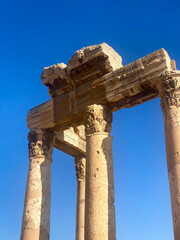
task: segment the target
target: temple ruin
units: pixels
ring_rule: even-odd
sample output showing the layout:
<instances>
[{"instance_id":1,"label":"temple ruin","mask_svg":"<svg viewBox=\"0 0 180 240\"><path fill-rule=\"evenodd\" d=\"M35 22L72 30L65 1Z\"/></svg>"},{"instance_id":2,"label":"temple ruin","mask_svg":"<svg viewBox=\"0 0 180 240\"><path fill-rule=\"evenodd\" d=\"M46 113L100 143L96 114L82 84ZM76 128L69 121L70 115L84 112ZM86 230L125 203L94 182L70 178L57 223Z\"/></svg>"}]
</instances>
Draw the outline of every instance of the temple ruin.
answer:
<instances>
[{"instance_id":1,"label":"temple ruin","mask_svg":"<svg viewBox=\"0 0 180 240\"><path fill-rule=\"evenodd\" d=\"M156 51L125 66L122 66L122 58L106 43L87 47L75 52L67 65L61 63L44 68L41 78L43 83L48 89L52 99L30 110L27 117L27 123L30 130L28 135L29 161L29 166L21 234L21 240L49 240L50 226L51 178L52 153L54 147L74 157L75 161L77 182L76 236L76 240L116 240L116 234L114 195L114 185L111 130L112 122L112 113L123 108L130 108L160 96L164 120L167 162L171 200L174 234L174 240L180 240L180 114L180 71L176 70L175 61L170 59L167 52L163 49Z\"/></svg>"}]
</instances>

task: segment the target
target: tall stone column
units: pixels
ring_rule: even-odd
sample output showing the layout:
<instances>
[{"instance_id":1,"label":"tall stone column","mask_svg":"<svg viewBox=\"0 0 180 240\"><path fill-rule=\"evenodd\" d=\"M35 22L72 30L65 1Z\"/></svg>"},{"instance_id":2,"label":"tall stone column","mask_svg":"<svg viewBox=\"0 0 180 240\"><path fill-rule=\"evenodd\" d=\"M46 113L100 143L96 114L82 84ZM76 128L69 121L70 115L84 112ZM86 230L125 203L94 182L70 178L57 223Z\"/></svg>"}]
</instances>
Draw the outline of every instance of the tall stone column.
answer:
<instances>
[{"instance_id":1,"label":"tall stone column","mask_svg":"<svg viewBox=\"0 0 180 240\"><path fill-rule=\"evenodd\" d=\"M115 218L114 195L114 185L113 168L112 145L112 137L110 136L112 120L112 115L111 111L108 107L94 104L86 108L85 115L86 146L86 180L85 203L85 240L116 240Z\"/></svg>"},{"instance_id":2,"label":"tall stone column","mask_svg":"<svg viewBox=\"0 0 180 240\"><path fill-rule=\"evenodd\" d=\"M76 217L76 240L84 240L85 214L85 169L86 159L83 157L76 157L75 160L76 168L77 186L77 198Z\"/></svg>"},{"instance_id":3,"label":"tall stone column","mask_svg":"<svg viewBox=\"0 0 180 240\"><path fill-rule=\"evenodd\" d=\"M165 134L166 146L167 162L169 182L170 188L172 213L173 217L174 237L175 240L180 240L180 72L175 71L165 75L160 88L161 100L161 104L164 117Z\"/></svg>"},{"instance_id":4,"label":"tall stone column","mask_svg":"<svg viewBox=\"0 0 180 240\"><path fill-rule=\"evenodd\" d=\"M29 166L27 182L25 199L23 217L21 235L21 240L49 240L50 224L50 213L51 191L51 169L53 146L54 134L47 130L40 130L36 131L31 131L28 135L29 145L28 143L29 153Z\"/></svg>"}]
</instances>

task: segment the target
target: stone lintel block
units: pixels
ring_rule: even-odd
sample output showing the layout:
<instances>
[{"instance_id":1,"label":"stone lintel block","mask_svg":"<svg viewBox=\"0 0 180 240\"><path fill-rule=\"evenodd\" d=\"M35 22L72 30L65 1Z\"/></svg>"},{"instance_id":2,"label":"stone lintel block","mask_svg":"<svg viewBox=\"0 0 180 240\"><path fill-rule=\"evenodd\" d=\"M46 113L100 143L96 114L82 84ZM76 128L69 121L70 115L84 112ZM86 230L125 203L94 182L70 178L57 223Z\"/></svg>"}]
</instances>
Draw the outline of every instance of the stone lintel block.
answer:
<instances>
[{"instance_id":1,"label":"stone lintel block","mask_svg":"<svg viewBox=\"0 0 180 240\"><path fill-rule=\"evenodd\" d=\"M55 145L54 146L58 149L74 157L81 156L85 156L86 154L86 145L85 134L85 130L84 125L79 125L81 126L74 127L74 128L72 127L68 129L61 132L58 132L56 135Z\"/></svg>"},{"instance_id":2,"label":"stone lintel block","mask_svg":"<svg viewBox=\"0 0 180 240\"><path fill-rule=\"evenodd\" d=\"M122 59L120 55L108 45L105 43L101 43L103 44L95 45L83 48L75 52L75 53L69 61L67 66L63 63L59 63L55 65L49 67L45 67L41 75L41 78L44 85L48 87L49 94L53 98L62 93L67 92L73 90L77 86L79 86L86 82L90 81L97 78L118 68L122 67Z\"/></svg>"},{"instance_id":3,"label":"stone lintel block","mask_svg":"<svg viewBox=\"0 0 180 240\"><path fill-rule=\"evenodd\" d=\"M99 77L105 74L113 71L118 68L122 67L122 59L120 55L112 48L107 44L106 43L102 43L102 44L90 46L81 49L75 52L71 59L69 61L67 67L67 71L72 81L75 86L80 85L83 83Z\"/></svg>"},{"instance_id":4,"label":"stone lintel block","mask_svg":"<svg viewBox=\"0 0 180 240\"><path fill-rule=\"evenodd\" d=\"M171 71L174 66L174 62L169 57L168 53L162 48L125 66L114 71L107 76L106 85L106 98L108 102L116 102L126 97L126 99L134 96L138 94L142 94L144 91L149 92L149 97L147 92L146 96L148 100L152 91L152 98L158 95L158 90L157 85L160 80L163 73L167 71ZM131 103L135 100L132 99Z\"/></svg>"}]
</instances>

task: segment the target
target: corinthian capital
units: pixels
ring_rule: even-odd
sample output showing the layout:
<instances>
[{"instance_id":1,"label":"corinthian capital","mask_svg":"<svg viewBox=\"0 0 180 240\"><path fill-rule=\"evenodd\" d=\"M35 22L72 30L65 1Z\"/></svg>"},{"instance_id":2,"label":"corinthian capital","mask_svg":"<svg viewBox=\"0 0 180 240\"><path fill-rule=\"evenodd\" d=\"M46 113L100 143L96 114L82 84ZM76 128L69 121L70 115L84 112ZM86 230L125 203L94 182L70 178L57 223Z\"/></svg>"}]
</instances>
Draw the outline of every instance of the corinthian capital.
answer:
<instances>
[{"instance_id":1,"label":"corinthian capital","mask_svg":"<svg viewBox=\"0 0 180 240\"><path fill-rule=\"evenodd\" d=\"M28 137L29 142L28 146L29 152L29 158L34 157L42 156L43 155L51 158L53 150L54 138L54 133L50 131L46 130L36 130L29 132Z\"/></svg>"},{"instance_id":2,"label":"corinthian capital","mask_svg":"<svg viewBox=\"0 0 180 240\"><path fill-rule=\"evenodd\" d=\"M161 105L163 112L165 112L167 108L175 107L179 107L180 105L180 71L171 71L173 72L168 72L163 75L163 79L160 87Z\"/></svg>"},{"instance_id":3,"label":"corinthian capital","mask_svg":"<svg viewBox=\"0 0 180 240\"><path fill-rule=\"evenodd\" d=\"M79 157L75 158L75 166L77 181L81 181L85 179L85 171L86 163L86 159L82 157Z\"/></svg>"},{"instance_id":4,"label":"corinthian capital","mask_svg":"<svg viewBox=\"0 0 180 240\"><path fill-rule=\"evenodd\" d=\"M85 128L86 134L92 134L98 132L105 132L109 133L111 132L112 122L112 113L110 108L106 106L94 104L87 107L85 113Z\"/></svg>"}]
</instances>

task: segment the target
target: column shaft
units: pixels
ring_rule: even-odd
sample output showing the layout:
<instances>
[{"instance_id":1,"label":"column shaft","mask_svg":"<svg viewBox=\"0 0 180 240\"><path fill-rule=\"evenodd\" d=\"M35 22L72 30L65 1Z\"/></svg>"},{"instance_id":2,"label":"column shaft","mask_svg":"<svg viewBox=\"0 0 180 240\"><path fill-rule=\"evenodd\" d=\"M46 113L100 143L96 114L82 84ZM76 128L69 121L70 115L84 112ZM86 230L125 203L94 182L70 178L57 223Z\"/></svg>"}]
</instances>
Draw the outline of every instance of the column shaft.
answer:
<instances>
[{"instance_id":1,"label":"column shaft","mask_svg":"<svg viewBox=\"0 0 180 240\"><path fill-rule=\"evenodd\" d=\"M77 196L76 215L76 240L84 240L84 236L85 218L85 162L86 162L85 158L81 157L79 157L75 159L76 168L77 184Z\"/></svg>"},{"instance_id":2,"label":"column shaft","mask_svg":"<svg viewBox=\"0 0 180 240\"><path fill-rule=\"evenodd\" d=\"M161 104L163 112L164 118L165 134L166 146L167 162L169 182L170 188L171 200L172 214L173 218L174 236L174 240L180 240L180 74L173 73L169 75L165 75L161 87Z\"/></svg>"},{"instance_id":3,"label":"column shaft","mask_svg":"<svg viewBox=\"0 0 180 240\"><path fill-rule=\"evenodd\" d=\"M113 169L112 146L112 138L110 135L112 119L112 114L109 108L99 105L92 105L87 108L85 115L86 139L86 184L85 207L85 240L116 240L115 219L114 196L114 184Z\"/></svg>"},{"instance_id":4,"label":"column shaft","mask_svg":"<svg viewBox=\"0 0 180 240\"><path fill-rule=\"evenodd\" d=\"M35 131L29 133L28 137L29 141L29 166L27 182L25 199L23 217L21 235L21 240L49 240L50 222L50 213L51 191L51 169L52 157L53 139L53 133L46 131Z\"/></svg>"}]
</instances>

